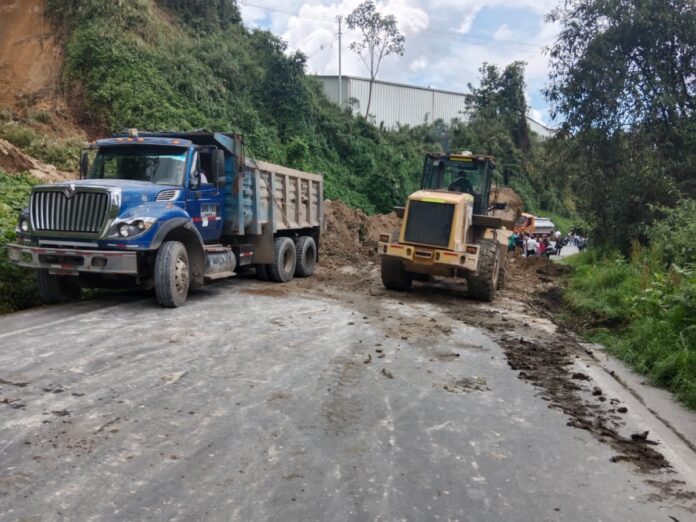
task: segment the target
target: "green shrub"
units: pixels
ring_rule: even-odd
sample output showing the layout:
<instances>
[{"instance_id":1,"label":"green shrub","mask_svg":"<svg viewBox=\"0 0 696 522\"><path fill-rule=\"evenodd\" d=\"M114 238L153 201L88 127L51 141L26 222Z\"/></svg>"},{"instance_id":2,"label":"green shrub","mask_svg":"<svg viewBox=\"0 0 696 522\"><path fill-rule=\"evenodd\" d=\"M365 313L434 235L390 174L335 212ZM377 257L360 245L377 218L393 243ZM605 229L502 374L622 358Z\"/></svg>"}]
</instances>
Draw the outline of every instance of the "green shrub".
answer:
<instances>
[{"instance_id":1,"label":"green shrub","mask_svg":"<svg viewBox=\"0 0 696 522\"><path fill-rule=\"evenodd\" d=\"M681 248L680 241L690 216L681 214L685 219L677 230L671 228L673 216L668 215L665 222L659 222L649 231L658 240L649 248L643 248L635 244L630 262L618 255L607 255L591 249L566 261L576 268L568 281L565 298L572 311L572 318L590 338L605 345L610 351L626 361L642 374L647 376L656 384L670 390L689 407L696 408L696 267L690 264L683 268L669 262L679 259L689 261L687 257L681 257L688 247L688 241ZM664 239L675 238L671 249L665 246ZM686 203L675 214L690 206Z\"/></svg>"},{"instance_id":2,"label":"green shrub","mask_svg":"<svg viewBox=\"0 0 696 522\"><path fill-rule=\"evenodd\" d=\"M39 304L39 298L33 271L10 264L8 260L5 245L15 239L15 229L19 212L27 205L31 188L37 182L27 175L9 175L0 171L0 192L3 196L0 202L0 313L7 313Z\"/></svg>"}]
</instances>

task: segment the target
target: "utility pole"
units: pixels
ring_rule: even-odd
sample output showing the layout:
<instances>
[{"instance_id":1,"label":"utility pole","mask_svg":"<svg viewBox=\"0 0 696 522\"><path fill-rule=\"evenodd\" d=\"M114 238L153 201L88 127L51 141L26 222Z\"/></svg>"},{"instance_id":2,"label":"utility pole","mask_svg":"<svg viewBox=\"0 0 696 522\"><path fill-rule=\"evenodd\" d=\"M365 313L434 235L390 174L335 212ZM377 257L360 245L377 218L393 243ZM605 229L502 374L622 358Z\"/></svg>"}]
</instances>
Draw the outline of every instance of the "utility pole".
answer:
<instances>
[{"instance_id":1,"label":"utility pole","mask_svg":"<svg viewBox=\"0 0 696 522\"><path fill-rule=\"evenodd\" d=\"M341 43L342 35L342 16L338 14L337 18L338 26L338 104L341 109L343 109L342 102L342 47Z\"/></svg>"}]
</instances>

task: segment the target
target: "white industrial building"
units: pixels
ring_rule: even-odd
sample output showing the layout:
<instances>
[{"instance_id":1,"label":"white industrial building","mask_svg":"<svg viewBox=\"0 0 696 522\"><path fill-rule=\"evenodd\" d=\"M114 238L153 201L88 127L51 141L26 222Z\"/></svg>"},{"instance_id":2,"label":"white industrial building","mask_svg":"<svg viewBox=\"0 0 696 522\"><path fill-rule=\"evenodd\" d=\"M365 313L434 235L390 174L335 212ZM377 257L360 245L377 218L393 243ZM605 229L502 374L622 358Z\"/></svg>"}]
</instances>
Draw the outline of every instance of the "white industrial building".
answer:
<instances>
[{"instance_id":1,"label":"white industrial building","mask_svg":"<svg viewBox=\"0 0 696 522\"><path fill-rule=\"evenodd\" d=\"M447 123L453 119L466 120L467 114L464 93L432 89L403 84L374 80L370 114L375 116L375 124L393 129L399 125L415 126L441 119ZM353 100L358 102L357 110L363 111L367 105L369 94L369 79L350 76L341 76L341 98L344 106ZM339 81L338 76L317 75L316 77L321 83L328 98L335 103L339 103ZM548 138L554 135L554 130L527 116L528 124L531 130L543 138Z\"/></svg>"}]
</instances>

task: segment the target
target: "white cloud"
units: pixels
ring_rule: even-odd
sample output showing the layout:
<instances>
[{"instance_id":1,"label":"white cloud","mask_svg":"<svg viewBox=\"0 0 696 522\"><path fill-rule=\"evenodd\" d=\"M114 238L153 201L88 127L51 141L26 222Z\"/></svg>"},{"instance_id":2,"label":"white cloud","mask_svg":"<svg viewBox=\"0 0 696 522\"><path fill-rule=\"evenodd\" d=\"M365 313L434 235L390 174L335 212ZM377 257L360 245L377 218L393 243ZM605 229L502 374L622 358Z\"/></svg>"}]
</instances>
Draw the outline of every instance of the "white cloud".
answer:
<instances>
[{"instance_id":1,"label":"white cloud","mask_svg":"<svg viewBox=\"0 0 696 522\"><path fill-rule=\"evenodd\" d=\"M422 56L420 56L410 64L409 69L412 71L418 71L426 69L428 65L428 62L426 58Z\"/></svg>"},{"instance_id":2,"label":"white cloud","mask_svg":"<svg viewBox=\"0 0 696 522\"><path fill-rule=\"evenodd\" d=\"M467 91L467 83L478 83L478 68L485 61L502 67L515 60L524 60L528 64L526 70L527 91L533 111L547 121L548 110L539 93L546 83L548 75L548 58L541 51L542 47L552 42L559 30L558 26L544 23L543 16L556 4L558 0L377 0L377 6L381 12L394 15L398 21L400 29L406 37L406 51L403 57L389 56L384 59L378 77L383 80L463 92ZM359 33L347 29L344 17L360 4L362 0L287 0L283 2L264 0L249 0L251 4L276 5L282 12L242 5L242 14L246 25L266 27L287 41L290 52L300 50L308 57L307 69L310 74L338 74L338 45L336 15L343 15L342 69L343 75L367 76L368 72L363 63L348 47L349 43L359 39ZM489 34L482 33L482 26L477 18L489 8L495 8L500 18ZM538 26L522 28L518 20L521 10L538 19Z\"/></svg>"},{"instance_id":3,"label":"white cloud","mask_svg":"<svg viewBox=\"0 0 696 522\"><path fill-rule=\"evenodd\" d=\"M486 2L481 1L479 2L472 2L470 6L464 8L464 15L463 19L456 32L463 34L467 34L471 29L476 18L476 17L484 6ZM463 2L465 3L469 3L471 2Z\"/></svg>"},{"instance_id":4,"label":"white cloud","mask_svg":"<svg viewBox=\"0 0 696 522\"><path fill-rule=\"evenodd\" d=\"M493 35L494 40L510 40L514 37L514 33L507 24L503 24L497 29Z\"/></svg>"}]
</instances>

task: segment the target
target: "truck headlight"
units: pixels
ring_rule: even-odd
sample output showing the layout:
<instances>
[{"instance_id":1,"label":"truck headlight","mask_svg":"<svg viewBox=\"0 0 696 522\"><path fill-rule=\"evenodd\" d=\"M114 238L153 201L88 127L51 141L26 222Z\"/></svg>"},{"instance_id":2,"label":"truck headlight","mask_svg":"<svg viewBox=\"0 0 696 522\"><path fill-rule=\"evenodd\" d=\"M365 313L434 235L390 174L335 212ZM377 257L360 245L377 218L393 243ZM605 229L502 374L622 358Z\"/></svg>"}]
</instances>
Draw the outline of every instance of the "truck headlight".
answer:
<instances>
[{"instance_id":1,"label":"truck headlight","mask_svg":"<svg viewBox=\"0 0 696 522\"><path fill-rule=\"evenodd\" d=\"M16 228L16 232L19 233L25 233L29 232L30 228L30 225L29 220L27 216L22 215L19 220Z\"/></svg>"},{"instance_id":2,"label":"truck headlight","mask_svg":"<svg viewBox=\"0 0 696 522\"><path fill-rule=\"evenodd\" d=\"M130 238L141 234L150 228L155 223L156 219L154 218L137 218L130 220L119 220L114 223L111 228L109 234L110 237L119 238Z\"/></svg>"}]
</instances>

